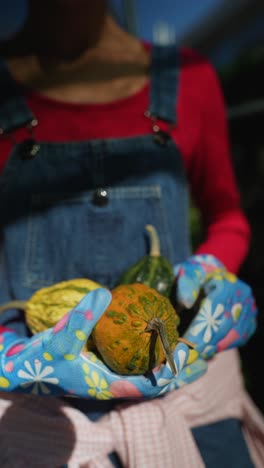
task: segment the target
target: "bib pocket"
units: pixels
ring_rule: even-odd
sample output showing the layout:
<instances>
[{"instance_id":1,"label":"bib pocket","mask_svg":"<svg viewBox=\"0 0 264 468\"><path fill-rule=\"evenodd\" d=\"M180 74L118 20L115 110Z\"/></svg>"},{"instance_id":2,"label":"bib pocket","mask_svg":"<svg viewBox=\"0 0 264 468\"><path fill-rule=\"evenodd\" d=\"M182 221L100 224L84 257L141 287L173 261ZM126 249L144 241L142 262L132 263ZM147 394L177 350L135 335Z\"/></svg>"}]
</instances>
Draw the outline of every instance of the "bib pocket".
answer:
<instances>
[{"instance_id":1,"label":"bib pocket","mask_svg":"<svg viewBox=\"0 0 264 468\"><path fill-rule=\"evenodd\" d=\"M150 185L146 186L106 187L107 200L101 206L94 202L94 191L85 192L77 195L37 194L32 197L31 212L26 225L27 233L27 247L25 255L24 270L22 281L25 287L36 289L70 278L86 277L112 288L120 274L148 252L149 246L145 228L145 224L154 224L159 234L162 254L168 258L172 258L172 244L169 233L168 224L168 214L164 208L161 185Z\"/></svg>"}]
</instances>

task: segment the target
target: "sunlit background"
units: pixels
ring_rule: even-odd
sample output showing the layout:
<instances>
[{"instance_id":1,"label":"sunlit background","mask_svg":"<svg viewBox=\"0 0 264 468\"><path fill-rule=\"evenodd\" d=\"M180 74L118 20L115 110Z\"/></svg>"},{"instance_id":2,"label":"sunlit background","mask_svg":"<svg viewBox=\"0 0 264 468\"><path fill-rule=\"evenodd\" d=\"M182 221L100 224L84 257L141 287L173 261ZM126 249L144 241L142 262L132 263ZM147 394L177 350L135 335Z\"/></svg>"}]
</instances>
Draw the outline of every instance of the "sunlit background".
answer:
<instances>
[{"instance_id":1,"label":"sunlit background","mask_svg":"<svg viewBox=\"0 0 264 468\"><path fill-rule=\"evenodd\" d=\"M204 0L200 1L194 0L157 0L151 2L151 10L149 10L150 3L146 0L109 0L109 5L116 14L120 23L128 30L148 41L152 41L162 44L173 42L195 45L207 50L212 54L215 62L222 64L232 61L243 48L264 37L264 24L263 15L258 14L263 11L262 1L246 0Z\"/></svg>"}]
</instances>

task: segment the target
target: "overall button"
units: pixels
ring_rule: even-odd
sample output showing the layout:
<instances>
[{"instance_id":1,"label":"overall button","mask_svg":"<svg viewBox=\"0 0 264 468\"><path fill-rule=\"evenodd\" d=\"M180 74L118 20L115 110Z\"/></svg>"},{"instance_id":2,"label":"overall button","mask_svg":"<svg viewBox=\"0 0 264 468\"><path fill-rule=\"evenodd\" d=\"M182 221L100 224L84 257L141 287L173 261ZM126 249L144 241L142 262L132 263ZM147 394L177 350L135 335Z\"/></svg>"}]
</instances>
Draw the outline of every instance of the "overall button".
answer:
<instances>
[{"instance_id":1,"label":"overall button","mask_svg":"<svg viewBox=\"0 0 264 468\"><path fill-rule=\"evenodd\" d=\"M95 190L93 197L93 203L98 206L103 206L107 204L109 200L109 198L107 190L103 188L99 188Z\"/></svg>"},{"instance_id":2,"label":"overall button","mask_svg":"<svg viewBox=\"0 0 264 468\"><path fill-rule=\"evenodd\" d=\"M166 146L171 138L169 134L168 133L161 130L158 130L158 131L154 133L154 139L155 143L159 144L161 146Z\"/></svg>"},{"instance_id":3,"label":"overall button","mask_svg":"<svg viewBox=\"0 0 264 468\"><path fill-rule=\"evenodd\" d=\"M21 144L20 150L21 158L25 160L32 159L36 156L40 149L40 145L32 138L29 138L24 141Z\"/></svg>"}]
</instances>

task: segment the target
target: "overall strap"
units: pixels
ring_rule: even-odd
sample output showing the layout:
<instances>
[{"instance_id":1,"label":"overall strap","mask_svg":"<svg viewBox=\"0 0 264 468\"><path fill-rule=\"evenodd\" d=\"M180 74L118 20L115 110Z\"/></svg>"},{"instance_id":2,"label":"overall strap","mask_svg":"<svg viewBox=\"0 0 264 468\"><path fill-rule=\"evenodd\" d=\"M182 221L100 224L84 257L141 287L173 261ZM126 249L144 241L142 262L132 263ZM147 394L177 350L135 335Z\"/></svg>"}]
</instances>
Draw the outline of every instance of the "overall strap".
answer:
<instances>
[{"instance_id":1,"label":"overall strap","mask_svg":"<svg viewBox=\"0 0 264 468\"><path fill-rule=\"evenodd\" d=\"M0 134L11 132L16 129L30 124L34 126L35 119L20 92L19 86L12 77L8 70L7 66L5 65L4 61L0 60Z\"/></svg>"},{"instance_id":2,"label":"overall strap","mask_svg":"<svg viewBox=\"0 0 264 468\"><path fill-rule=\"evenodd\" d=\"M178 94L180 62L179 57L179 52L175 44L167 46L154 45L152 51L151 76L150 103L149 111L150 116L155 117L170 123L175 124L177 120L176 115L176 107Z\"/></svg>"}]
</instances>

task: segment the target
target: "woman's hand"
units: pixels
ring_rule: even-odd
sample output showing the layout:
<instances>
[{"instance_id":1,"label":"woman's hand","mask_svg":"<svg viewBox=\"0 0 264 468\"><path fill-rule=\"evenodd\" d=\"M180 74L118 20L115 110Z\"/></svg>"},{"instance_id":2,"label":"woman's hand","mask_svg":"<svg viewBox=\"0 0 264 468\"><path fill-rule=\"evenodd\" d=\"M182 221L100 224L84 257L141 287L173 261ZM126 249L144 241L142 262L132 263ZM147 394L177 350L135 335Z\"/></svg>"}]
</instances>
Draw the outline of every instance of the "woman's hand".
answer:
<instances>
[{"instance_id":1,"label":"woman's hand","mask_svg":"<svg viewBox=\"0 0 264 468\"><path fill-rule=\"evenodd\" d=\"M189 357L189 349L185 344L179 343L174 352L174 357L178 375L173 375L168 364L163 365L156 369L148 376L126 376L115 374L92 352L83 353L83 347L97 322L111 301L111 293L106 289L100 288L88 293L76 307L60 320L56 326L30 338L21 339L12 331L4 330L0 337L1 341L0 358L0 390L11 392L20 392L44 395L70 395L90 399L135 398L151 398L193 381L199 377L206 371L207 365L203 359L198 359L191 365L186 364Z\"/></svg>"},{"instance_id":2,"label":"woman's hand","mask_svg":"<svg viewBox=\"0 0 264 468\"><path fill-rule=\"evenodd\" d=\"M198 312L183 336L196 344L196 351L206 359L213 356L217 352L234 347L238 347L244 345L254 333L256 328L256 320L257 310L251 288L247 284L240 280L234 275L228 272L224 266L212 255L199 255L190 257L187 261L175 267L175 271L177 282L177 301L188 309L192 307L202 291L205 297L201 301Z\"/></svg>"}]
</instances>

